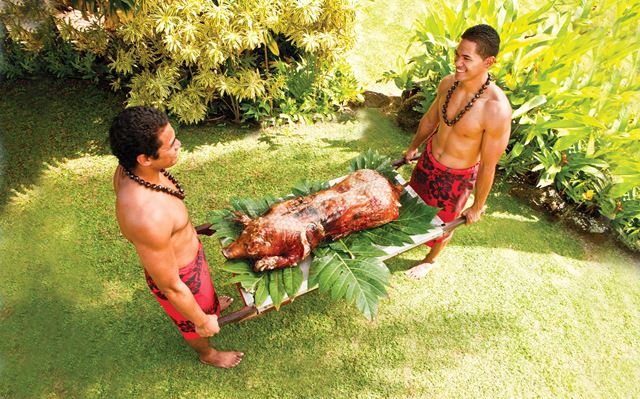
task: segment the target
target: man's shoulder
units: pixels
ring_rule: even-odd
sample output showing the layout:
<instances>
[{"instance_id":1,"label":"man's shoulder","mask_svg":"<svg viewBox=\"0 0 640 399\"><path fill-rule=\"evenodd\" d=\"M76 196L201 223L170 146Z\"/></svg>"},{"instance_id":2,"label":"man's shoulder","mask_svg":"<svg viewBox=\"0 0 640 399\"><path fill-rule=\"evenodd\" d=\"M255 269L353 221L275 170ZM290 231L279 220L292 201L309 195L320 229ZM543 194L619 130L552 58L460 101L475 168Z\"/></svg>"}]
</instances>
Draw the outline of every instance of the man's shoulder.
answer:
<instances>
[{"instance_id":1,"label":"man's shoulder","mask_svg":"<svg viewBox=\"0 0 640 399\"><path fill-rule=\"evenodd\" d=\"M512 109L509 101L506 95L502 89L495 84L490 92L490 95L486 102L485 107L487 114L492 116L492 119L499 119L506 118L510 119L512 114Z\"/></svg>"},{"instance_id":2,"label":"man's shoulder","mask_svg":"<svg viewBox=\"0 0 640 399\"><path fill-rule=\"evenodd\" d=\"M134 235L141 233L147 234L150 231L160 228L163 224L168 223L166 215L161 206L157 206L149 194L143 190L139 190L133 186L128 188L119 190L116 196L116 211L119 223L123 229Z\"/></svg>"},{"instance_id":3,"label":"man's shoulder","mask_svg":"<svg viewBox=\"0 0 640 399\"><path fill-rule=\"evenodd\" d=\"M448 90L454 83L455 82L455 78L454 74L450 74L443 77L438 87L438 91L440 92Z\"/></svg>"}]
</instances>

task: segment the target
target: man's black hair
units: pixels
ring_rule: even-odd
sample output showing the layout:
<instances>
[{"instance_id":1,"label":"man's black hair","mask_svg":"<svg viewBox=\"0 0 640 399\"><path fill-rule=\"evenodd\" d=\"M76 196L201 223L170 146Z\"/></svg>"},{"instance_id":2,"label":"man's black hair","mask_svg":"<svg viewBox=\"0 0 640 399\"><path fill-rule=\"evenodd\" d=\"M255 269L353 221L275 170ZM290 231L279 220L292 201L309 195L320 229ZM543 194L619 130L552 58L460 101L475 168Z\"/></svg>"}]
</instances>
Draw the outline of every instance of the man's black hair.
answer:
<instances>
[{"instance_id":1,"label":"man's black hair","mask_svg":"<svg viewBox=\"0 0 640 399\"><path fill-rule=\"evenodd\" d=\"M143 106L135 106L123 110L119 115L115 117L109 131L109 140L112 152L118 159L120 164L127 169L133 169L137 164L136 156L143 154L153 158L157 158L161 143L158 138L158 134L162 128L169 123L167 116L162 112L154 108Z\"/></svg>"},{"instance_id":2,"label":"man's black hair","mask_svg":"<svg viewBox=\"0 0 640 399\"><path fill-rule=\"evenodd\" d=\"M500 44L500 38L496 30L490 26L485 24L481 24L469 28L462 34L462 38L476 43L477 53L484 59L490 56L497 56Z\"/></svg>"}]
</instances>

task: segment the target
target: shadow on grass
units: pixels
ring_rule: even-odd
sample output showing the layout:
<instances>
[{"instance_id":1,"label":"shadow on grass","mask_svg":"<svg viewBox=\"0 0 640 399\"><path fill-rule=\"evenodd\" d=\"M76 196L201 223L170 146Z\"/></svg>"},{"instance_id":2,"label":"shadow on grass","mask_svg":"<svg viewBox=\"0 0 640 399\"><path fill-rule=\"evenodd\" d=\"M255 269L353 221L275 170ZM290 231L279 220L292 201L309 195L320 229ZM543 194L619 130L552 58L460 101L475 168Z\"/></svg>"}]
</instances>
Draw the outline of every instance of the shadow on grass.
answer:
<instances>
[{"instance_id":1,"label":"shadow on grass","mask_svg":"<svg viewBox=\"0 0 640 399\"><path fill-rule=\"evenodd\" d=\"M83 81L46 79L44 80L23 80L3 83L0 88L3 93L3 100L0 104L0 130L3 136L6 166L5 185L0 192L0 206L4 206L11 195L11 190L20 190L35 183L46 164L52 164L87 153L99 155L108 153L106 130L109 123L123 100Z\"/></svg>"},{"instance_id":2,"label":"shadow on grass","mask_svg":"<svg viewBox=\"0 0 640 399\"><path fill-rule=\"evenodd\" d=\"M0 170L4 175L0 182L0 209L4 208L15 191L19 192L37 183L38 178L47 166L87 155L104 155L111 154L108 143L108 130L112 119L123 109L125 98L121 93L115 94L86 82L77 80L38 79L7 82L0 84L0 92L4 93L0 106L0 163ZM231 141L253 132L253 128L241 129L230 127L219 128L205 124L195 127L178 127L184 149L190 150L200 145Z\"/></svg>"}]
</instances>

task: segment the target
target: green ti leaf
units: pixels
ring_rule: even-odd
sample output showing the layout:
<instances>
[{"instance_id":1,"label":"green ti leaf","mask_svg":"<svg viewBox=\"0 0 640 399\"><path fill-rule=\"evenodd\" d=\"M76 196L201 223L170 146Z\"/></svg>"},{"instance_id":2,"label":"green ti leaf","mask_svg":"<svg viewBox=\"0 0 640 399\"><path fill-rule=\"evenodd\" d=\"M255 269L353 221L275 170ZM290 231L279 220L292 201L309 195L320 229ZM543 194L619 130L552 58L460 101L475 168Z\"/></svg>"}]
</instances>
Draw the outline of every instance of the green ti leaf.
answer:
<instances>
[{"instance_id":1,"label":"green ti leaf","mask_svg":"<svg viewBox=\"0 0 640 399\"><path fill-rule=\"evenodd\" d=\"M256 286L256 290L254 296L254 301L256 306L260 306L265 302L269 295L269 289L268 291L269 281L269 273L262 273L262 277Z\"/></svg>"},{"instance_id":2,"label":"green ti leaf","mask_svg":"<svg viewBox=\"0 0 640 399\"><path fill-rule=\"evenodd\" d=\"M259 274L253 271L252 267L248 261L240 259L234 259L232 260L228 260L220 266L220 269L224 271L236 274L246 274L255 275Z\"/></svg>"},{"instance_id":3,"label":"green ti leaf","mask_svg":"<svg viewBox=\"0 0 640 399\"><path fill-rule=\"evenodd\" d=\"M284 273L283 269L280 269L269 272L269 277L268 288L269 294L276 309L278 311L284 299L285 295L284 277L283 274Z\"/></svg>"},{"instance_id":4,"label":"green ti leaf","mask_svg":"<svg viewBox=\"0 0 640 399\"><path fill-rule=\"evenodd\" d=\"M282 270L284 289L288 297L293 301L296 295L303 283L304 279L302 270L298 267L289 267Z\"/></svg>"},{"instance_id":5,"label":"green ti leaf","mask_svg":"<svg viewBox=\"0 0 640 399\"><path fill-rule=\"evenodd\" d=\"M230 284L240 283L243 288L248 292L254 292L258 284L263 277L263 276L257 273L244 273L240 274L236 274L226 282Z\"/></svg>"}]
</instances>

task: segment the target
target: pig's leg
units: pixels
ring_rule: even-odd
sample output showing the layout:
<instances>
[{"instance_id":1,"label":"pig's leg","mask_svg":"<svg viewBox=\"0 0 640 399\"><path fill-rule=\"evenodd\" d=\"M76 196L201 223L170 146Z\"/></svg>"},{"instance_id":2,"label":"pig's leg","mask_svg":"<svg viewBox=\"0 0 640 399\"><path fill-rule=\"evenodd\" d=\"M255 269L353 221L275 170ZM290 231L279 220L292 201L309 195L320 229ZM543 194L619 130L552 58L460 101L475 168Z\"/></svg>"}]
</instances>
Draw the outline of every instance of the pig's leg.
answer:
<instances>
[{"instance_id":1,"label":"pig's leg","mask_svg":"<svg viewBox=\"0 0 640 399\"><path fill-rule=\"evenodd\" d=\"M254 266L254 270L259 272L271 270L279 269L294 265L301 259L298 255L289 255L285 256L271 256L262 258L257 261Z\"/></svg>"},{"instance_id":2,"label":"pig's leg","mask_svg":"<svg viewBox=\"0 0 640 399\"><path fill-rule=\"evenodd\" d=\"M233 212L233 214L237 217L233 218L233 221L238 222L244 225L245 226L247 226L252 220L250 217L240 212Z\"/></svg>"},{"instance_id":3,"label":"pig's leg","mask_svg":"<svg viewBox=\"0 0 640 399\"><path fill-rule=\"evenodd\" d=\"M294 265L299 261L307 257L311 252L323 239L325 234L323 226L318 223L310 223L303 232L302 232L290 242L288 244L288 252L283 256L271 256L262 258L255 263L254 270L259 271L272 270Z\"/></svg>"}]
</instances>

